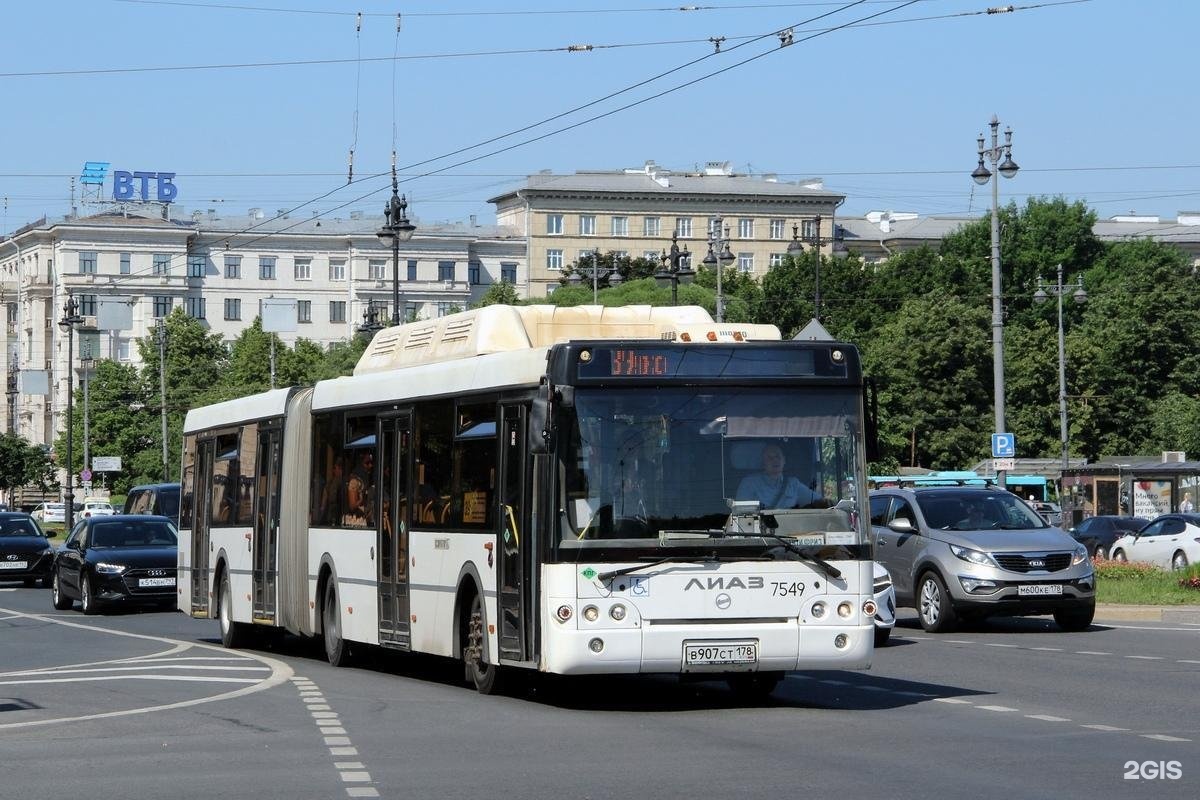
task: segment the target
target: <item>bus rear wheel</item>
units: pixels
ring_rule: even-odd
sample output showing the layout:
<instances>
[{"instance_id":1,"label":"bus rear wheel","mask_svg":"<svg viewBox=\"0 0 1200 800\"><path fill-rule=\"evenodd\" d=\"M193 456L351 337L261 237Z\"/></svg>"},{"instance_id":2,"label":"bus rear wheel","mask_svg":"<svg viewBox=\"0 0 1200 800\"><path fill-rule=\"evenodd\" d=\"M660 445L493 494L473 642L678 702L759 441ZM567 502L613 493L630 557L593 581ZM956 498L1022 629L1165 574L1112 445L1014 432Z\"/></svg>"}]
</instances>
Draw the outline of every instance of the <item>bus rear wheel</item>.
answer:
<instances>
[{"instance_id":1,"label":"bus rear wheel","mask_svg":"<svg viewBox=\"0 0 1200 800\"><path fill-rule=\"evenodd\" d=\"M324 647L327 659L331 666L340 667L349 665L351 653L349 644L342 638L340 627L340 614L335 577L331 575L328 580L326 585L322 607L322 623Z\"/></svg>"},{"instance_id":2,"label":"bus rear wheel","mask_svg":"<svg viewBox=\"0 0 1200 800\"><path fill-rule=\"evenodd\" d=\"M223 571L218 591L218 612L222 643L225 648L233 649L246 647L249 642L249 637L246 624L234 622L232 607L233 598L228 571Z\"/></svg>"},{"instance_id":3,"label":"bus rear wheel","mask_svg":"<svg viewBox=\"0 0 1200 800\"><path fill-rule=\"evenodd\" d=\"M465 627L463 649L462 649L466 678L480 694L488 695L500 693L502 686L499 665L487 663L485 628L482 599L477 592L472 598Z\"/></svg>"}]
</instances>

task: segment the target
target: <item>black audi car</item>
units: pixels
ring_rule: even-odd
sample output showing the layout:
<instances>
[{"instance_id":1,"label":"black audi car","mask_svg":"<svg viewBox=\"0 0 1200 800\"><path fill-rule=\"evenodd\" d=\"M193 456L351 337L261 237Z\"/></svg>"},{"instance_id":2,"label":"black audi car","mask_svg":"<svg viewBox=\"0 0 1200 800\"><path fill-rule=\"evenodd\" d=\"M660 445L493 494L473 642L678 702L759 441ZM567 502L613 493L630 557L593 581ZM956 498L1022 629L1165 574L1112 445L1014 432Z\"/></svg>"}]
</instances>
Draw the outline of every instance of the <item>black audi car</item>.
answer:
<instances>
[{"instance_id":1,"label":"black audi car","mask_svg":"<svg viewBox=\"0 0 1200 800\"><path fill-rule=\"evenodd\" d=\"M23 581L25 586L34 586L36 582L48 583L53 556L53 548L46 535L29 514L17 512L1 512L0 517L0 581Z\"/></svg>"},{"instance_id":2,"label":"black audi car","mask_svg":"<svg viewBox=\"0 0 1200 800\"><path fill-rule=\"evenodd\" d=\"M110 515L85 518L74 527L61 549L56 552L51 574L52 599L55 609L68 610L78 598L84 614L97 614L104 606L118 604L157 605L163 607L174 607L176 603L177 531L172 521L164 516L140 515Z\"/></svg>"}]
</instances>

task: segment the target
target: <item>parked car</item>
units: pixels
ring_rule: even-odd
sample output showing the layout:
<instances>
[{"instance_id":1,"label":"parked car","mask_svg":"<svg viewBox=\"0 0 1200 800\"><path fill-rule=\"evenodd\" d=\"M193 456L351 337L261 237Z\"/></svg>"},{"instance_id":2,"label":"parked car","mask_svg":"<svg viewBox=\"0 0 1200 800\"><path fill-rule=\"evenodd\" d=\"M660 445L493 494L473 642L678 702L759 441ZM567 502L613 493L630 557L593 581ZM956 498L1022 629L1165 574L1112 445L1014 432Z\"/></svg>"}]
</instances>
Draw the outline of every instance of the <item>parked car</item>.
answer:
<instances>
[{"instance_id":1,"label":"parked car","mask_svg":"<svg viewBox=\"0 0 1200 800\"><path fill-rule=\"evenodd\" d=\"M1159 516L1136 532L1122 536L1111 545L1111 557L1117 561L1140 561L1175 570L1185 569L1190 564L1200 563L1200 514L1168 514Z\"/></svg>"},{"instance_id":2,"label":"parked car","mask_svg":"<svg viewBox=\"0 0 1200 800\"><path fill-rule=\"evenodd\" d=\"M88 498L83 501L82 506L79 512L79 517L84 518L100 515L114 515L116 512L112 505L107 501Z\"/></svg>"},{"instance_id":3,"label":"parked car","mask_svg":"<svg viewBox=\"0 0 1200 800\"><path fill-rule=\"evenodd\" d=\"M874 639L875 647L881 647L886 646L896 622L896 600L891 578L886 568L874 561L874 597L878 609L874 618Z\"/></svg>"},{"instance_id":4,"label":"parked car","mask_svg":"<svg viewBox=\"0 0 1200 800\"><path fill-rule=\"evenodd\" d=\"M101 515L82 519L73 529L61 549L56 552L51 574L52 602L57 610L71 609L75 599L80 599L83 614L95 614L108 604L153 604L172 608L176 601L177 531L173 522L165 516L145 515Z\"/></svg>"},{"instance_id":5,"label":"parked car","mask_svg":"<svg viewBox=\"0 0 1200 800\"><path fill-rule=\"evenodd\" d=\"M66 513L66 504L59 502L44 502L39 504L31 514L32 518L43 523L65 523Z\"/></svg>"},{"instance_id":6,"label":"parked car","mask_svg":"<svg viewBox=\"0 0 1200 800\"><path fill-rule=\"evenodd\" d=\"M123 511L124 514L151 514L165 516L177 522L179 513L180 484L176 482L141 485L133 487L127 495Z\"/></svg>"},{"instance_id":7,"label":"parked car","mask_svg":"<svg viewBox=\"0 0 1200 800\"><path fill-rule=\"evenodd\" d=\"M1110 515L1087 517L1077 526L1067 532L1087 548L1090 557L1105 559L1109 557L1111 546L1116 540L1126 534L1138 531L1148 523L1147 518Z\"/></svg>"},{"instance_id":8,"label":"parked car","mask_svg":"<svg viewBox=\"0 0 1200 800\"><path fill-rule=\"evenodd\" d=\"M1014 616L1052 614L1059 627L1075 632L1089 627L1095 612L1095 576L1086 548L1057 528L1047 525L1028 503L1000 488L983 486L901 487L871 491L870 503L876 559L888 569L893 581L897 604L916 608L923 629L934 633L952 630L960 617Z\"/></svg>"},{"instance_id":9,"label":"parked car","mask_svg":"<svg viewBox=\"0 0 1200 800\"><path fill-rule=\"evenodd\" d=\"M1035 510L1045 521L1049 525L1057 527L1061 527L1062 523L1062 511L1060 506L1055 503L1036 501L1033 504Z\"/></svg>"},{"instance_id":10,"label":"parked car","mask_svg":"<svg viewBox=\"0 0 1200 800\"><path fill-rule=\"evenodd\" d=\"M33 586L40 580L44 586L48 583L51 564L53 559L53 548L46 535L29 514L18 512L1 512L0 517L0 581L21 580L25 586Z\"/></svg>"}]
</instances>

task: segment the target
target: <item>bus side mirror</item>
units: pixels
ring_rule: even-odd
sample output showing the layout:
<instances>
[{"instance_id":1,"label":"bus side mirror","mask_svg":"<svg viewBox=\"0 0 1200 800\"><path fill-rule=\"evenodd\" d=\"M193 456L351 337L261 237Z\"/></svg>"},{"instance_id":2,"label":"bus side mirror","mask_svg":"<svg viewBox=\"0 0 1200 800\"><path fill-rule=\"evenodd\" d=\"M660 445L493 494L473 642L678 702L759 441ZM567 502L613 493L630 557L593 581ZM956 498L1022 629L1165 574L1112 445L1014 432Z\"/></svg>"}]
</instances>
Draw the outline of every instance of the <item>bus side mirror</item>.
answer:
<instances>
[{"instance_id":1,"label":"bus side mirror","mask_svg":"<svg viewBox=\"0 0 1200 800\"><path fill-rule=\"evenodd\" d=\"M527 425L527 449L530 454L537 455L549 453L551 448L550 419L550 390L548 384L542 383L538 388L532 402Z\"/></svg>"}]
</instances>

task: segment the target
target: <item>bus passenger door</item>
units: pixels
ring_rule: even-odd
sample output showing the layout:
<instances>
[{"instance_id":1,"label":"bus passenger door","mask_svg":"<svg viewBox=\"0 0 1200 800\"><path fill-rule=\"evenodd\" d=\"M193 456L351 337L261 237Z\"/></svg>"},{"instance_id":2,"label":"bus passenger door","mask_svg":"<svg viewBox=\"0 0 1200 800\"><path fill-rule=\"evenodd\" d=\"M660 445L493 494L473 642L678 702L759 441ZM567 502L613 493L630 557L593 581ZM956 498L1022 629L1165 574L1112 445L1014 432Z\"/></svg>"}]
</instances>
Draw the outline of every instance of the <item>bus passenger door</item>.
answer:
<instances>
[{"instance_id":1,"label":"bus passenger door","mask_svg":"<svg viewBox=\"0 0 1200 800\"><path fill-rule=\"evenodd\" d=\"M192 548L190 556L191 570L191 613L193 617L207 617L209 613L209 566L209 529L211 517L211 490L215 440L209 437L196 443L197 450L195 460L195 482L192 521Z\"/></svg>"},{"instance_id":2,"label":"bus passenger door","mask_svg":"<svg viewBox=\"0 0 1200 800\"><path fill-rule=\"evenodd\" d=\"M253 620L274 623L276 610L277 563L280 499L281 488L279 478L282 456L282 428L259 426L256 471L256 493L252 540L253 563L252 568L253 600Z\"/></svg>"},{"instance_id":3,"label":"bus passenger door","mask_svg":"<svg viewBox=\"0 0 1200 800\"><path fill-rule=\"evenodd\" d=\"M410 417L406 415L380 419L377 439L379 443L375 518L378 522L377 537L377 560L379 609L379 639L381 644L410 649L408 566L408 468L410 441Z\"/></svg>"},{"instance_id":4,"label":"bus passenger door","mask_svg":"<svg viewBox=\"0 0 1200 800\"><path fill-rule=\"evenodd\" d=\"M526 409L519 405L503 405L502 410L500 445L499 509L496 517L499 534L497 548L500 555L497 579L499 616L499 655L503 660L524 661L528 659L527 610L525 593L524 552L532 547L530 523L530 502L527 495L529 484L526 473L525 443Z\"/></svg>"}]
</instances>

